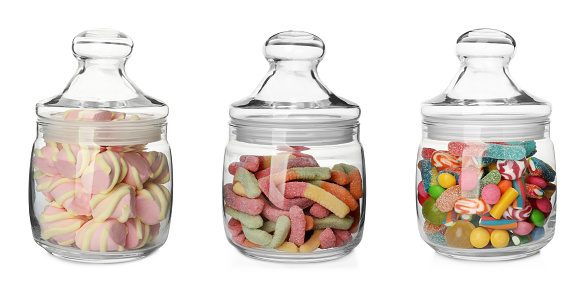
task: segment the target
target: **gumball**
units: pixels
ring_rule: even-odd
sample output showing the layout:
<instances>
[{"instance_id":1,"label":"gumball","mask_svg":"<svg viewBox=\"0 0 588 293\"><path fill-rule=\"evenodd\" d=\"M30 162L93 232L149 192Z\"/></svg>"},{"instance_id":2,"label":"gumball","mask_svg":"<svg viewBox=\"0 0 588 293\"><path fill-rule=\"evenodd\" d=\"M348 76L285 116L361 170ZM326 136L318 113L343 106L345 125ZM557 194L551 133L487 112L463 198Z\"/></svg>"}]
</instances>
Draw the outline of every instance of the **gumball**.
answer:
<instances>
[{"instance_id":1,"label":"gumball","mask_svg":"<svg viewBox=\"0 0 588 293\"><path fill-rule=\"evenodd\" d=\"M437 179L439 184L445 189L455 185L456 184L456 180L454 176L448 173L443 173L439 175Z\"/></svg>"},{"instance_id":2,"label":"gumball","mask_svg":"<svg viewBox=\"0 0 588 293\"><path fill-rule=\"evenodd\" d=\"M483 248L487 246L490 240L490 233L486 229L482 227L478 227L473 230L470 235L470 241L473 246L477 248Z\"/></svg>"},{"instance_id":3,"label":"gumball","mask_svg":"<svg viewBox=\"0 0 588 293\"><path fill-rule=\"evenodd\" d=\"M449 246L457 248L473 248L470 238L471 234L475 227L472 223L460 220L458 220L452 227L447 229L445 236L445 240Z\"/></svg>"},{"instance_id":4,"label":"gumball","mask_svg":"<svg viewBox=\"0 0 588 293\"><path fill-rule=\"evenodd\" d=\"M533 209L529 218L533 224L538 227L543 227L545 223L545 217L543 213L539 210L537 209Z\"/></svg>"},{"instance_id":5,"label":"gumball","mask_svg":"<svg viewBox=\"0 0 588 293\"><path fill-rule=\"evenodd\" d=\"M501 194L503 194L507 190L512 187L512 181L508 180L503 180L499 182L497 186L500 188Z\"/></svg>"},{"instance_id":6,"label":"gumball","mask_svg":"<svg viewBox=\"0 0 588 293\"><path fill-rule=\"evenodd\" d=\"M436 199L440 197L441 195L446 189L444 188L440 185L434 185L429 188L428 192L430 195L432 197Z\"/></svg>"},{"instance_id":7,"label":"gumball","mask_svg":"<svg viewBox=\"0 0 588 293\"><path fill-rule=\"evenodd\" d=\"M467 190L465 191L473 190L477 185L479 180L478 173L472 170L463 170L460 176L459 183L462 190Z\"/></svg>"},{"instance_id":8,"label":"gumball","mask_svg":"<svg viewBox=\"0 0 588 293\"><path fill-rule=\"evenodd\" d=\"M484 201L489 204L496 204L499 200L501 196L501 192L499 187L497 185L493 184L487 184L482 190L481 194Z\"/></svg>"},{"instance_id":9,"label":"gumball","mask_svg":"<svg viewBox=\"0 0 588 293\"><path fill-rule=\"evenodd\" d=\"M493 247L498 248L506 247L508 244L510 239L509 234L506 230L494 230L491 234L490 239L493 246Z\"/></svg>"}]
</instances>

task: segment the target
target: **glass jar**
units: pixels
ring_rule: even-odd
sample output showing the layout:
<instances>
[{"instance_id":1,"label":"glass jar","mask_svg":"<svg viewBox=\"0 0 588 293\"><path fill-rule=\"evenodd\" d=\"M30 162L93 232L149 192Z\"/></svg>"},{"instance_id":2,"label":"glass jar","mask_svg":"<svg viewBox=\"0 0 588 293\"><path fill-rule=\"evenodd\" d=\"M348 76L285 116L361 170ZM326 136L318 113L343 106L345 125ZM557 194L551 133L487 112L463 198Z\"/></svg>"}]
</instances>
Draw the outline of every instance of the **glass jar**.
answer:
<instances>
[{"instance_id":1,"label":"glass jar","mask_svg":"<svg viewBox=\"0 0 588 293\"><path fill-rule=\"evenodd\" d=\"M334 259L348 254L361 241L365 207L365 174L363 152L359 139L359 106L335 95L318 79L317 66L324 54L324 43L317 37L307 32L287 31L275 35L268 39L264 47L264 54L270 65L269 72L252 95L231 105L229 142L226 148L223 178L223 192L224 224L227 238L239 251L250 257L266 260L288 262L313 262Z\"/></svg>"},{"instance_id":2,"label":"glass jar","mask_svg":"<svg viewBox=\"0 0 588 293\"><path fill-rule=\"evenodd\" d=\"M554 149L549 136L549 116L551 112L551 105L521 90L511 79L508 69L509 62L515 53L515 41L511 36L501 31L489 29L477 29L464 34L457 40L457 54L461 62L461 67L457 75L444 93L422 104L423 134L418 155L417 182L417 208L419 231L425 242L442 255L457 258L480 260L502 260L520 258L535 254L554 237L556 217L556 179Z\"/></svg>"},{"instance_id":3,"label":"glass jar","mask_svg":"<svg viewBox=\"0 0 588 293\"><path fill-rule=\"evenodd\" d=\"M79 68L63 93L37 104L37 138L33 147L30 172L29 209L34 240L42 247L55 256L71 260L89 262L119 262L143 258L163 245L168 236L172 201L171 160L170 148L166 139L166 117L169 109L164 103L146 95L131 82L126 75L124 66L133 48L133 41L121 32L111 30L100 29L84 31L73 39L73 52L79 63Z\"/></svg>"}]
</instances>

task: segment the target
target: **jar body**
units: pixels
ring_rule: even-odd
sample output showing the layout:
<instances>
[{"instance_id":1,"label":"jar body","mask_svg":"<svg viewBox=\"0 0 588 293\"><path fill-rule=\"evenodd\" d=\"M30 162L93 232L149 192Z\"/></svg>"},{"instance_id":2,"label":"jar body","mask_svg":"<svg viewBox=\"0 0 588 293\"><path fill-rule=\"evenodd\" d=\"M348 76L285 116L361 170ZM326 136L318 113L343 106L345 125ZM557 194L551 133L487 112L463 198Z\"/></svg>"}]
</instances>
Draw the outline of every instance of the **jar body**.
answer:
<instances>
[{"instance_id":1,"label":"jar body","mask_svg":"<svg viewBox=\"0 0 588 293\"><path fill-rule=\"evenodd\" d=\"M172 184L171 155L165 132L165 123L155 126L160 140L152 139L147 143L109 145L104 143L105 131L94 127L69 127L60 132L57 125L39 121L38 126L38 135L33 147L29 184L29 210L34 240L53 255L70 260L86 262L119 262L137 259L147 256L165 243L169 232L172 201ZM61 141L55 138L69 136L63 133L73 129L80 135ZM123 131L115 126L108 131ZM47 135L49 129L53 135ZM92 137L101 138L92 141ZM135 129L130 132L140 133Z\"/></svg>"},{"instance_id":2,"label":"jar body","mask_svg":"<svg viewBox=\"0 0 588 293\"><path fill-rule=\"evenodd\" d=\"M358 126L349 127L347 136L341 141L325 140L321 142L293 143L283 142L289 131L267 129L259 133L274 134L276 139L270 143L264 139L241 139L239 132L247 132L249 127L231 125L229 142L226 148L223 171L223 207L224 227L228 241L241 252L250 257L266 260L285 262L311 262L331 260L347 254L361 242L365 208L365 175L363 150L358 138Z\"/></svg>"},{"instance_id":3,"label":"jar body","mask_svg":"<svg viewBox=\"0 0 588 293\"><path fill-rule=\"evenodd\" d=\"M448 140L440 139L430 136L425 129L418 153L416 181L416 189L418 224L420 234L424 241L440 254L457 258L481 260L500 260L521 258L536 253L552 239L555 233L556 211L556 197L555 158L553 145L547 127L544 135L533 140L529 139L495 140L472 137Z\"/></svg>"}]
</instances>

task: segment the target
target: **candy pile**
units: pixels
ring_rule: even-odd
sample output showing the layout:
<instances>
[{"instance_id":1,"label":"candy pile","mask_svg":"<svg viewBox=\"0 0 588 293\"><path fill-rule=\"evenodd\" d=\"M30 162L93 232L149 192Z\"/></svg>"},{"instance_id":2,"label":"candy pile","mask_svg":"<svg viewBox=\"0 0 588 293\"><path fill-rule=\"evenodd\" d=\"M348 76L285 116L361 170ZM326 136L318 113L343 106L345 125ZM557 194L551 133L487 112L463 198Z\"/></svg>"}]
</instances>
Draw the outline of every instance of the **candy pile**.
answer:
<instances>
[{"instance_id":1,"label":"candy pile","mask_svg":"<svg viewBox=\"0 0 588 293\"><path fill-rule=\"evenodd\" d=\"M118 251L141 248L158 236L161 221L167 218L171 202L171 194L164 184L170 181L170 170L166 155L157 151L145 152L144 145L122 146L91 146L50 142L46 141L46 145L34 151L33 161L35 186L36 191L42 193L50 203L39 217L42 238L63 246L70 246L87 251ZM126 120L126 114L101 110L93 111L72 110L64 113L64 120L104 121Z\"/></svg>"},{"instance_id":2,"label":"candy pile","mask_svg":"<svg viewBox=\"0 0 588 293\"><path fill-rule=\"evenodd\" d=\"M553 208L550 200L556 189L555 182L556 173L550 165L533 156L536 152L536 141L523 142L477 143L450 142L447 150L437 150L423 147L422 158L418 164L422 180L418 186L418 198L425 221L423 230L431 242L457 248L498 248L520 245L541 239L545 234L544 225Z\"/></svg>"},{"instance_id":3,"label":"candy pile","mask_svg":"<svg viewBox=\"0 0 588 293\"><path fill-rule=\"evenodd\" d=\"M363 184L360 170L353 166L342 163L334 165L331 169L327 167L321 167L311 155L301 153L306 147L291 147L290 151L271 156L242 155L239 162L232 162L229 167L229 174L234 175L233 183L225 184L223 190L226 215L230 216L227 227L235 243L250 248L270 248L292 253L306 253L321 249L327 249L341 246L354 240L352 234L357 232L360 219L360 200L363 196Z\"/></svg>"}]
</instances>

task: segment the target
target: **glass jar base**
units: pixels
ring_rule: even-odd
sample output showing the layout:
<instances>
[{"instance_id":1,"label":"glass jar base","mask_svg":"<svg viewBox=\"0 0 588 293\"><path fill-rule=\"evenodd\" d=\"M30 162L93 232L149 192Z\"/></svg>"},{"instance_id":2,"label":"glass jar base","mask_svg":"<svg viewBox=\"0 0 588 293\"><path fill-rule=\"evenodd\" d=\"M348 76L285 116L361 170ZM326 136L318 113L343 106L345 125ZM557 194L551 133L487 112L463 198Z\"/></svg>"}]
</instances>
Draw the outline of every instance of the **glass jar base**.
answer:
<instances>
[{"instance_id":1,"label":"glass jar base","mask_svg":"<svg viewBox=\"0 0 588 293\"><path fill-rule=\"evenodd\" d=\"M51 254L56 257L70 261L89 263L116 263L127 262L141 259L149 255L160 247L155 247L134 251L130 250L122 252L94 252L77 250L67 247L61 247L50 243L48 244L41 241L36 241L38 244Z\"/></svg>"},{"instance_id":2,"label":"glass jar base","mask_svg":"<svg viewBox=\"0 0 588 293\"><path fill-rule=\"evenodd\" d=\"M285 263L309 263L322 262L334 260L341 258L349 254L358 244L358 243L350 243L340 247L323 250L320 250L309 253L291 253L283 252L272 249L256 248L252 249L231 243L237 248L237 250L246 256L252 258L265 261Z\"/></svg>"},{"instance_id":3,"label":"glass jar base","mask_svg":"<svg viewBox=\"0 0 588 293\"><path fill-rule=\"evenodd\" d=\"M536 254L552 239L548 239L537 243L536 244L495 249L494 248L484 249L462 249L436 245L435 244L427 243L439 254L448 257L457 259L477 261L496 261L513 260L528 257Z\"/></svg>"}]
</instances>

